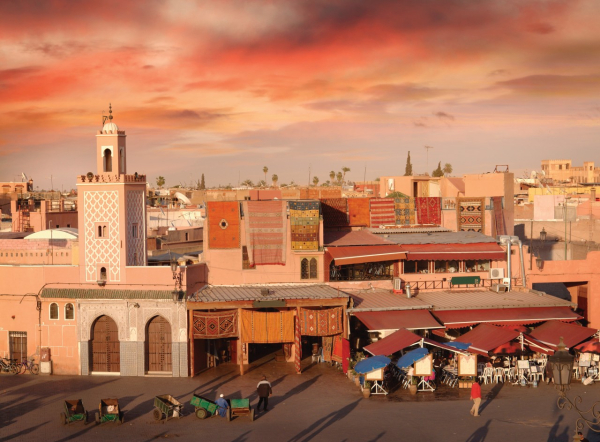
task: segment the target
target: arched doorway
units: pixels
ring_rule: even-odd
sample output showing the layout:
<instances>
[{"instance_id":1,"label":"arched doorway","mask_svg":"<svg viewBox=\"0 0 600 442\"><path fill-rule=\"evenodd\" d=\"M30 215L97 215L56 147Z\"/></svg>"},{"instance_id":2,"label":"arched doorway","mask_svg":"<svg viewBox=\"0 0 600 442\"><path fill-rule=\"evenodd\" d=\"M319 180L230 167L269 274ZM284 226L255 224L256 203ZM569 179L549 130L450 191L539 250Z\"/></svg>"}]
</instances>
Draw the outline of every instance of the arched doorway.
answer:
<instances>
[{"instance_id":1,"label":"arched doorway","mask_svg":"<svg viewBox=\"0 0 600 442\"><path fill-rule=\"evenodd\" d=\"M118 328L114 320L108 316L104 315L99 317L94 323L92 327L91 340L91 372L97 372L120 373L120 344L118 336Z\"/></svg>"},{"instance_id":2,"label":"arched doorway","mask_svg":"<svg viewBox=\"0 0 600 442\"><path fill-rule=\"evenodd\" d=\"M146 361L145 367L147 372L167 372L172 373L172 348L171 327L168 321L164 318L160 316L155 316L149 322L146 329L145 351Z\"/></svg>"}]
</instances>

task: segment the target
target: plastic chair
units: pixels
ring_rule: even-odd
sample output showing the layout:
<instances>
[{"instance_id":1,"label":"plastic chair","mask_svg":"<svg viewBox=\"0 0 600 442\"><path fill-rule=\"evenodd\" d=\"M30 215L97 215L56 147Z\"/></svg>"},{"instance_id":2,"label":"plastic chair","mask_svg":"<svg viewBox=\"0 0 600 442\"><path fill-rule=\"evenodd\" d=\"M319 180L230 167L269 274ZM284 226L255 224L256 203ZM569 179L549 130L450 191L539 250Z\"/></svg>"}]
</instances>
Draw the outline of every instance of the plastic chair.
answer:
<instances>
[{"instance_id":1,"label":"plastic chair","mask_svg":"<svg viewBox=\"0 0 600 442\"><path fill-rule=\"evenodd\" d=\"M492 383L493 379L493 368L489 367L485 367L483 373L483 374L481 377L485 384L490 383Z\"/></svg>"},{"instance_id":2,"label":"plastic chair","mask_svg":"<svg viewBox=\"0 0 600 442\"><path fill-rule=\"evenodd\" d=\"M494 370L494 377L493 375L494 382L498 383L499 382L504 382L504 369L500 367L499 367Z\"/></svg>"}]
</instances>

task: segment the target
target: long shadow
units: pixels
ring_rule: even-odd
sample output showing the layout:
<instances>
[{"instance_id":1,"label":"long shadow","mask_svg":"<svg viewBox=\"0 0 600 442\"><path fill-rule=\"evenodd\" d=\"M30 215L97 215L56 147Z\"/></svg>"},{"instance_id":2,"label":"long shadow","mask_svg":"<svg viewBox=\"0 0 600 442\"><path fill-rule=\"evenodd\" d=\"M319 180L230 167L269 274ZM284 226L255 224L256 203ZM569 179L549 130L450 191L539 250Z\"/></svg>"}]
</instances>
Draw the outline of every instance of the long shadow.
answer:
<instances>
[{"instance_id":1,"label":"long shadow","mask_svg":"<svg viewBox=\"0 0 600 442\"><path fill-rule=\"evenodd\" d=\"M61 439L56 440L56 442L61 442L80 438L81 437L96 426L91 423L87 423L89 424L85 425L78 423L76 423L72 425L81 425L82 429L79 431L75 433L73 433Z\"/></svg>"},{"instance_id":2,"label":"long shadow","mask_svg":"<svg viewBox=\"0 0 600 442\"><path fill-rule=\"evenodd\" d=\"M279 384L289 375L284 375L271 382L270 381L272 389L273 388L275 387ZM251 403L255 400L258 399L258 394L255 389L255 391L254 392L250 394L248 398L249 398Z\"/></svg>"},{"instance_id":3,"label":"long shadow","mask_svg":"<svg viewBox=\"0 0 600 442\"><path fill-rule=\"evenodd\" d=\"M375 438L371 439L368 441L366 442L376 442L383 437L386 433L385 431L376 436Z\"/></svg>"},{"instance_id":4,"label":"long shadow","mask_svg":"<svg viewBox=\"0 0 600 442\"><path fill-rule=\"evenodd\" d=\"M547 441L550 442L554 442L558 440L557 437L558 430L560 426L561 421L563 420L563 416L561 415L560 414L554 424L550 430Z\"/></svg>"},{"instance_id":5,"label":"long shadow","mask_svg":"<svg viewBox=\"0 0 600 442\"><path fill-rule=\"evenodd\" d=\"M331 413L315 422L314 424L302 431L288 441L291 442L306 442L311 440L318 436L321 432L331 425L347 416L358 404L362 400L359 399L354 402L338 410Z\"/></svg>"},{"instance_id":6,"label":"long shadow","mask_svg":"<svg viewBox=\"0 0 600 442\"><path fill-rule=\"evenodd\" d=\"M486 398L485 402L482 403L479 410L480 413L488 407L491 403L498 395L504 386L504 383L497 383L492 389L491 391L486 394Z\"/></svg>"},{"instance_id":7,"label":"long shadow","mask_svg":"<svg viewBox=\"0 0 600 442\"><path fill-rule=\"evenodd\" d=\"M255 365L250 364L250 366L246 373L249 373L268 363L273 361L275 359L274 355L272 358L270 358L263 362L259 364Z\"/></svg>"},{"instance_id":8,"label":"long shadow","mask_svg":"<svg viewBox=\"0 0 600 442\"><path fill-rule=\"evenodd\" d=\"M467 442L481 442L485 441L489 431L489 427L492 422L490 418L483 427L478 428L466 441Z\"/></svg>"},{"instance_id":9,"label":"long shadow","mask_svg":"<svg viewBox=\"0 0 600 442\"><path fill-rule=\"evenodd\" d=\"M6 441L13 439L22 440L21 438L27 434L28 434L36 430L40 427L48 423L50 421L46 421L35 426L22 430L21 431L8 436L4 436L1 440Z\"/></svg>"},{"instance_id":10,"label":"long shadow","mask_svg":"<svg viewBox=\"0 0 600 442\"><path fill-rule=\"evenodd\" d=\"M248 431L240 435L231 441L232 442L245 442L248 440L248 436L251 432L252 431Z\"/></svg>"}]
</instances>

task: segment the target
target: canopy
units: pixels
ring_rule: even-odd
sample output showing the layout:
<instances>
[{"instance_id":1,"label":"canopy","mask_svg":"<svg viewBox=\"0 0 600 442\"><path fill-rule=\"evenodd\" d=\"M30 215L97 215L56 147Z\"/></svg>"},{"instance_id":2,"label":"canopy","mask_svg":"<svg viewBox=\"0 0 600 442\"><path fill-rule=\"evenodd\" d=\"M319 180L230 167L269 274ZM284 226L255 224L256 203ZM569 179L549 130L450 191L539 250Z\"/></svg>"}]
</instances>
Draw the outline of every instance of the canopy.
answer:
<instances>
[{"instance_id":1,"label":"canopy","mask_svg":"<svg viewBox=\"0 0 600 442\"><path fill-rule=\"evenodd\" d=\"M374 355L390 355L414 344L418 342L423 338L405 329L402 328L388 336L365 347L364 350Z\"/></svg>"},{"instance_id":2,"label":"canopy","mask_svg":"<svg viewBox=\"0 0 600 442\"><path fill-rule=\"evenodd\" d=\"M397 362L396 365L400 368L405 368L411 366L415 362L425 357L429 353L428 349L424 348L418 348L411 351L402 356Z\"/></svg>"},{"instance_id":3,"label":"canopy","mask_svg":"<svg viewBox=\"0 0 600 442\"><path fill-rule=\"evenodd\" d=\"M490 353L498 355L511 355L516 354L521 352L521 346L520 342L515 341L511 341L501 345L490 351Z\"/></svg>"},{"instance_id":4,"label":"canopy","mask_svg":"<svg viewBox=\"0 0 600 442\"><path fill-rule=\"evenodd\" d=\"M488 323L505 326L511 326L524 325L551 320L556 320L569 322L581 319L583 318L574 312L568 307L533 307L529 308L480 309L464 310L452 310L434 311L434 315L449 329L459 328L481 323Z\"/></svg>"},{"instance_id":5,"label":"canopy","mask_svg":"<svg viewBox=\"0 0 600 442\"><path fill-rule=\"evenodd\" d=\"M369 330L396 330L402 328L410 330L421 329L427 329L444 328L435 319L428 310L396 310L384 311L356 312L355 315Z\"/></svg>"},{"instance_id":6,"label":"canopy","mask_svg":"<svg viewBox=\"0 0 600 442\"><path fill-rule=\"evenodd\" d=\"M461 244L453 243L455 244L402 244L402 248L407 252L407 260L506 260L506 253L501 247L494 243L483 243Z\"/></svg>"},{"instance_id":7,"label":"canopy","mask_svg":"<svg viewBox=\"0 0 600 442\"><path fill-rule=\"evenodd\" d=\"M455 349L463 350L467 350L471 344L472 343L455 342L457 341L453 342L450 342L446 343L447 346L457 348Z\"/></svg>"},{"instance_id":8,"label":"canopy","mask_svg":"<svg viewBox=\"0 0 600 442\"><path fill-rule=\"evenodd\" d=\"M591 340L587 341L575 346L574 349L582 353L591 353L600 354L600 342L596 339Z\"/></svg>"},{"instance_id":9,"label":"canopy","mask_svg":"<svg viewBox=\"0 0 600 442\"><path fill-rule=\"evenodd\" d=\"M372 262L391 261L401 260L406 258L406 253L400 246L394 245L382 245L380 246L360 246L330 247L327 248L327 254L334 260L336 265L345 265Z\"/></svg>"},{"instance_id":10,"label":"canopy","mask_svg":"<svg viewBox=\"0 0 600 442\"><path fill-rule=\"evenodd\" d=\"M390 359L384 356L372 356L374 357L367 358L362 360L355 365L354 370L358 373L368 373L375 370L386 367L390 363Z\"/></svg>"},{"instance_id":11,"label":"canopy","mask_svg":"<svg viewBox=\"0 0 600 442\"><path fill-rule=\"evenodd\" d=\"M480 324L472 330L457 338L455 342L471 343L471 344L468 350L488 357L490 351L514 339L520 335L519 332L488 324Z\"/></svg>"},{"instance_id":12,"label":"canopy","mask_svg":"<svg viewBox=\"0 0 600 442\"><path fill-rule=\"evenodd\" d=\"M569 324L558 321L549 321L540 326L530 333L530 336L536 339L542 343L557 348L560 341L560 337L563 337L564 343L567 348L570 348L584 341L596 333L597 330L573 324Z\"/></svg>"}]
</instances>

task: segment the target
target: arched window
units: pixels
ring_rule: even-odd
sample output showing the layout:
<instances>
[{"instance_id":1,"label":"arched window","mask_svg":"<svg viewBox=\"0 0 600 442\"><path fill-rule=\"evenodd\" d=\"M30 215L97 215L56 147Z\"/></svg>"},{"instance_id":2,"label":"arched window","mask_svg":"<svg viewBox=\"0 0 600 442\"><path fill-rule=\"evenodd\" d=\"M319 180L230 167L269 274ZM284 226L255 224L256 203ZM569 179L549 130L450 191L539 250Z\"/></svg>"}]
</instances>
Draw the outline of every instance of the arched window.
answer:
<instances>
[{"instance_id":1,"label":"arched window","mask_svg":"<svg viewBox=\"0 0 600 442\"><path fill-rule=\"evenodd\" d=\"M58 304L56 303L52 303L50 304L49 313L49 319L54 320L58 320L59 318L59 313Z\"/></svg>"},{"instance_id":2,"label":"arched window","mask_svg":"<svg viewBox=\"0 0 600 442\"><path fill-rule=\"evenodd\" d=\"M312 258L310 261L310 279L317 279L318 275L317 264L317 260L316 258Z\"/></svg>"},{"instance_id":3,"label":"arched window","mask_svg":"<svg viewBox=\"0 0 600 442\"><path fill-rule=\"evenodd\" d=\"M105 149L104 154L104 172L112 172L112 153L110 149Z\"/></svg>"},{"instance_id":4,"label":"arched window","mask_svg":"<svg viewBox=\"0 0 600 442\"><path fill-rule=\"evenodd\" d=\"M100 272L100 280L102 281L106 281L107 279L107 271L105 267L101 267Z\"/></svg>"},{"instance_id":5,"label":"arched window","mask_svg":"<svg viewBox=\"0 0 600 442\"><path fill-rule=\"evenodd\" d=\"M74 318L74 308L72 303L67 303L65 306L65 314L64 316L66 320L73 320Z\"/></svg>"},{"instance_id":6,"label":"arched window","mask_svg":"<svg viewBox=\"0 0 600 442\"><path fill-rule=\"evenodd\" d=\"M303 258L301 261L301 279L309 279L309 262L307 258Z\"/></svg>"}]
</instances>

